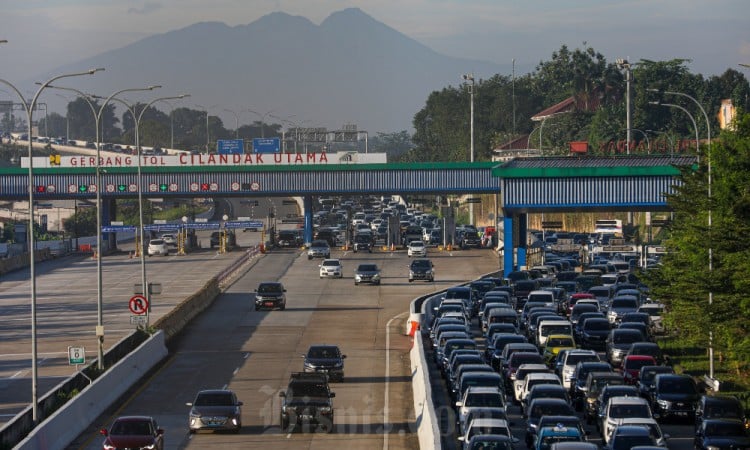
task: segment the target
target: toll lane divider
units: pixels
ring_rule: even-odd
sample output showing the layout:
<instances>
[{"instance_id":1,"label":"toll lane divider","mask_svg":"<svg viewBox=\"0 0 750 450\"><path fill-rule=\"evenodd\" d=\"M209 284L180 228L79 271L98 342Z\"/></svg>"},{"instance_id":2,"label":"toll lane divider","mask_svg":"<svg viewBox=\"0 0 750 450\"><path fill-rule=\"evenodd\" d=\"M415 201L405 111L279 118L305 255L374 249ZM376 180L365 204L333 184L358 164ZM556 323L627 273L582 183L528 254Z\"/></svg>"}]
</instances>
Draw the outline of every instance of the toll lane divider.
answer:
<instances>
[{"instance_id":1,"label":"toll lane divider","mask_svg":"<svg viewBox=\"0 0 750 450\"><path fill-rule=\"evenodd\" d=\"M439 425L439 418L433 401L432 388L422 335L428 334L433 315L433 308L439 305L445 290L441 290L415 299L410 303L409 318L406 324L405 335L412 335L414 340L412 349L410 353L410 361L414 407L418 440L420 449L427 450L442 450L441 433ZM482 276L497 276L499 272L492 272ZM410 322L414 321L419 324L416 330Z\"/></svg>"},{"instance_id":2,"label":"toll lane divider","mask_svg":"<svg viewBox=\"0 0 750 450\"><path fill-rule=\"evenodd\" d=\"M168 351L165 342L165 332L159 331L122 359L107 371L106 375L98 378L90 385L75 396L75 401L69 401L44 421L44 424L34 428L13 450L63 450L101 414L160 361L167 356Z\"/></svg>"}]
</instances>

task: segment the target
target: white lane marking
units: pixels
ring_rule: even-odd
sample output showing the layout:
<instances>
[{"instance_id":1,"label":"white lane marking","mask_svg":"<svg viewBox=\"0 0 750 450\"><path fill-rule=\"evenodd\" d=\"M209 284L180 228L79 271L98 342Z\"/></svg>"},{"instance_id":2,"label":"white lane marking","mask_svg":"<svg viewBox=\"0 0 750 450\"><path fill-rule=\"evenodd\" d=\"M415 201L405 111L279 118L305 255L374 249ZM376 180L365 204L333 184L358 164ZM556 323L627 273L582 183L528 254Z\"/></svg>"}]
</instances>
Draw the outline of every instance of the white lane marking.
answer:
<instances>
[{"instance_id":1,"label":"white lane marking","mask_svg":"<svg viewBox=\"0 0 750 450\"><path fill-rule=\"evenodd\" d=\"M386 450L389 448L389 430L387 429L389 422L389 399L390 383L389 379L390 369L390 324L396 319L408 314L408 312L404 312L393 317L386 323L386 350L385 373L385 383L384 406L384 420L383 418L384 434L383 449Z\"/></svg>"}]
</instances>

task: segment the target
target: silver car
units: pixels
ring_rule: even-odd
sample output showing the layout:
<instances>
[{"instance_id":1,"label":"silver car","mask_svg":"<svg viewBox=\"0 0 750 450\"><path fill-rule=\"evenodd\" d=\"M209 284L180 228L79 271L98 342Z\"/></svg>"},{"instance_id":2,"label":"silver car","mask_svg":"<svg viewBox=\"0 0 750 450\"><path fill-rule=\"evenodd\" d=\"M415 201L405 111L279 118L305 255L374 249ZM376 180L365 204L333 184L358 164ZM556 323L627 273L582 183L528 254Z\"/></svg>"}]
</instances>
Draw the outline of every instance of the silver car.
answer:
<instances>
[{"instance_id":1,"label":"silver car","mask_svg":"<svg viewBox=\"0 0 750 450\"><path fill-rule=\"evenodd\" d=\"M201 430L227 430L238 433L242 427L241 418L242 414L241 410L242 402L238 400L234 392L227 390L203 390L198 393L193 402L185 404L191 407L189 414L189 430L191 434Z\"/></svg>"},{"instance_id":2,"label":"silver car","mask_svg":"<svg viewBox=\"0 0 750 450\"><path fill-rule=\"evenodd\" d=\"M330 246L327 241L321 240L314 240L310 245L307 254L309 260L316 257L323 258L330 258Z\"/></svg>"},{"instance_id":3,"label":"silver car","mask_svg":"<svg viewBox=\"0 0 750 450\"><path fill-rule=\"evenodd\" d=\"M320 278L328 277L339 278L343 278L343 267L341 261L338 259L325 259L319 266L319 274Z\"/></svg>"}]
</instances>

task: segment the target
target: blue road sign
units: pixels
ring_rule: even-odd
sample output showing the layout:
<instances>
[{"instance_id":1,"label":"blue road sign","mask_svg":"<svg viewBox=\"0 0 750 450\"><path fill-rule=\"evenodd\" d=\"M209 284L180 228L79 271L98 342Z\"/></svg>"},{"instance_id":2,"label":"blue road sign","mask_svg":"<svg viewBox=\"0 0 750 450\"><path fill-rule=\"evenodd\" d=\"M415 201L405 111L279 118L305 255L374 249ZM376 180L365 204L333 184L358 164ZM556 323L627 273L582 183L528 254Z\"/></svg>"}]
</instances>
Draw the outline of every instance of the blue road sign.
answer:
<instances>
[{"instance_id":1,"label":"blue road sign","mask_svg":"<svg viewBox=\"0 0 750 450\"><path fill-rule=\"evenodd\" d=\"M277 137L273 138L253 138L253 153L280 153L280 138Z\"/></svg>"},{"instance_id":2,"label":"blue road sign","mask_svg":"<svg viewBox=\"0 0 750 450\"><path fill-rule=\"evenodd\" d=\"M240 139L234 140L217 140L217 154L244 154L244 140Z\"/></svg>"},{"instance_id":3,"label":"blue road sign","mask_svg":"<svg viewBox=\"0 0 750 450\"><path fill-rule=\"evenodd\" d=\"M127 232L135 232L137 228L138 227L132 226L102 226L102 233L106 233Z\"/></svg>"},{"instance_id":4,"label":"blue road sign","mask_svg":"<svg viewBox=\"0 0 750 450\"><path fill-rule=\"evenodd\" d=\"M219 229L221 225L217 222L195 222L191 223L187 223L183 226L188 229L208 230L215 229Z\"/></svg>"},{"instance_id":5,"label":"blue road sign","mask_svg":"<svg viewBox=\"0 0 750 450\"><path fill-rule=\"evenodd\" d=\"M236 229L240 228L259 229L263 228L263 221L226 221L225 224L225 228L230 229Z\"/></svg>"},{"instance_id":6,"label":"blue road sign","mask_svg":"<svg viewBox=\"0 0 750 450\"><path fill-rule=\"evenodd\" d=\"M180 224L176 223L170 224L160 224L144 225L144 231L155 231L157 232L162 231L176 231L180 229Z\"/></svg>"}]
</instances>

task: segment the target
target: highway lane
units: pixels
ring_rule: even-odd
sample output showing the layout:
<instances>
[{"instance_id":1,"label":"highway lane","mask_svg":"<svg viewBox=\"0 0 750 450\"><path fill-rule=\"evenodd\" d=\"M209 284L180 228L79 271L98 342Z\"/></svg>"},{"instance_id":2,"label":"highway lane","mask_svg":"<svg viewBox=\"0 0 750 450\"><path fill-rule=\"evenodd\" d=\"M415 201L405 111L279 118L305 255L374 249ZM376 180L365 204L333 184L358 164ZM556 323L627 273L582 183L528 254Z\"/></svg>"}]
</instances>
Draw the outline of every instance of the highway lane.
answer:
<instances>
[{"instance_id":1,"label":"highway lane","mask_svg":"<svg viewBox=\"0 0 750 450\"><path fill-rule=\"evenodd\" d=\"M251 448L270 447L276 449L299 448L320 449L344 446L366 449L418 449L412 400L409 354L413 339L403 334L409 303L417 296L456 284L496 269L499 261L492 252L474 250L454 253L430 251L438 273L436 283L407 282L408 259L403 251L394 252L354 253L335 250L332 256L343 258L345 274L344 279L318 279L319 259L309 260L300 250L279 250L263 256L246 274L217 299L214 305L188 327L163 367L136 392L120 401L120 406L102 418L69 449L100 449L101 438L95 430L109 424L114 417L125 414L151 414L164 428L167 449ZM282 433L279 427L279 391L285 389L290 373L302 369L302 354L313 343L338 344L347 355L345 383L333 383L335 414L335 432L331 434L313 433ZM199 389L225 387L234 390L243 402L243 428L240 434L188 434L187 422L188 403ZM261 281L280 279L286 285L288 302L286 311L253 311L251 292ZM351 273L361 261L376 262L384 270L382 286L354 285Z\"/></svg>"},{"instance_id":2,"label":"highway lane","mask_svg":"<svg viewBox=\"0 0 750 450\"><path fill-rule=\"evenodd\" d=\"M40 398L50 389L75 372L76 368L67 364L67 346L81 346L85 348L87 362L96 358L97 350L95 331L97 320L97 294L96 259L71 256L37 264L38 393ZM0 284L0 307L3 317L0 327L0 424L6 422L31 403L31 335L29 270L25 269L4 275ZM224 254L205 248L182 256L146 257L147 281L162 284L162 293L153 297L151 316L151 323L201 287L211 278L240 256L242 250L238 249ZM141 271L140 258L130 258L128 251L134 249L132 244L121 246L124 253L107 256L102 259L104 344L105 351L132 331L128 301L133 294L133 284L141 284ZM260 243L261 233L239 231L237 235L240 246L245 247ZM199 237L204 246L208 248L209 232L203 232Z\"/></svg>"}]
</instances>

